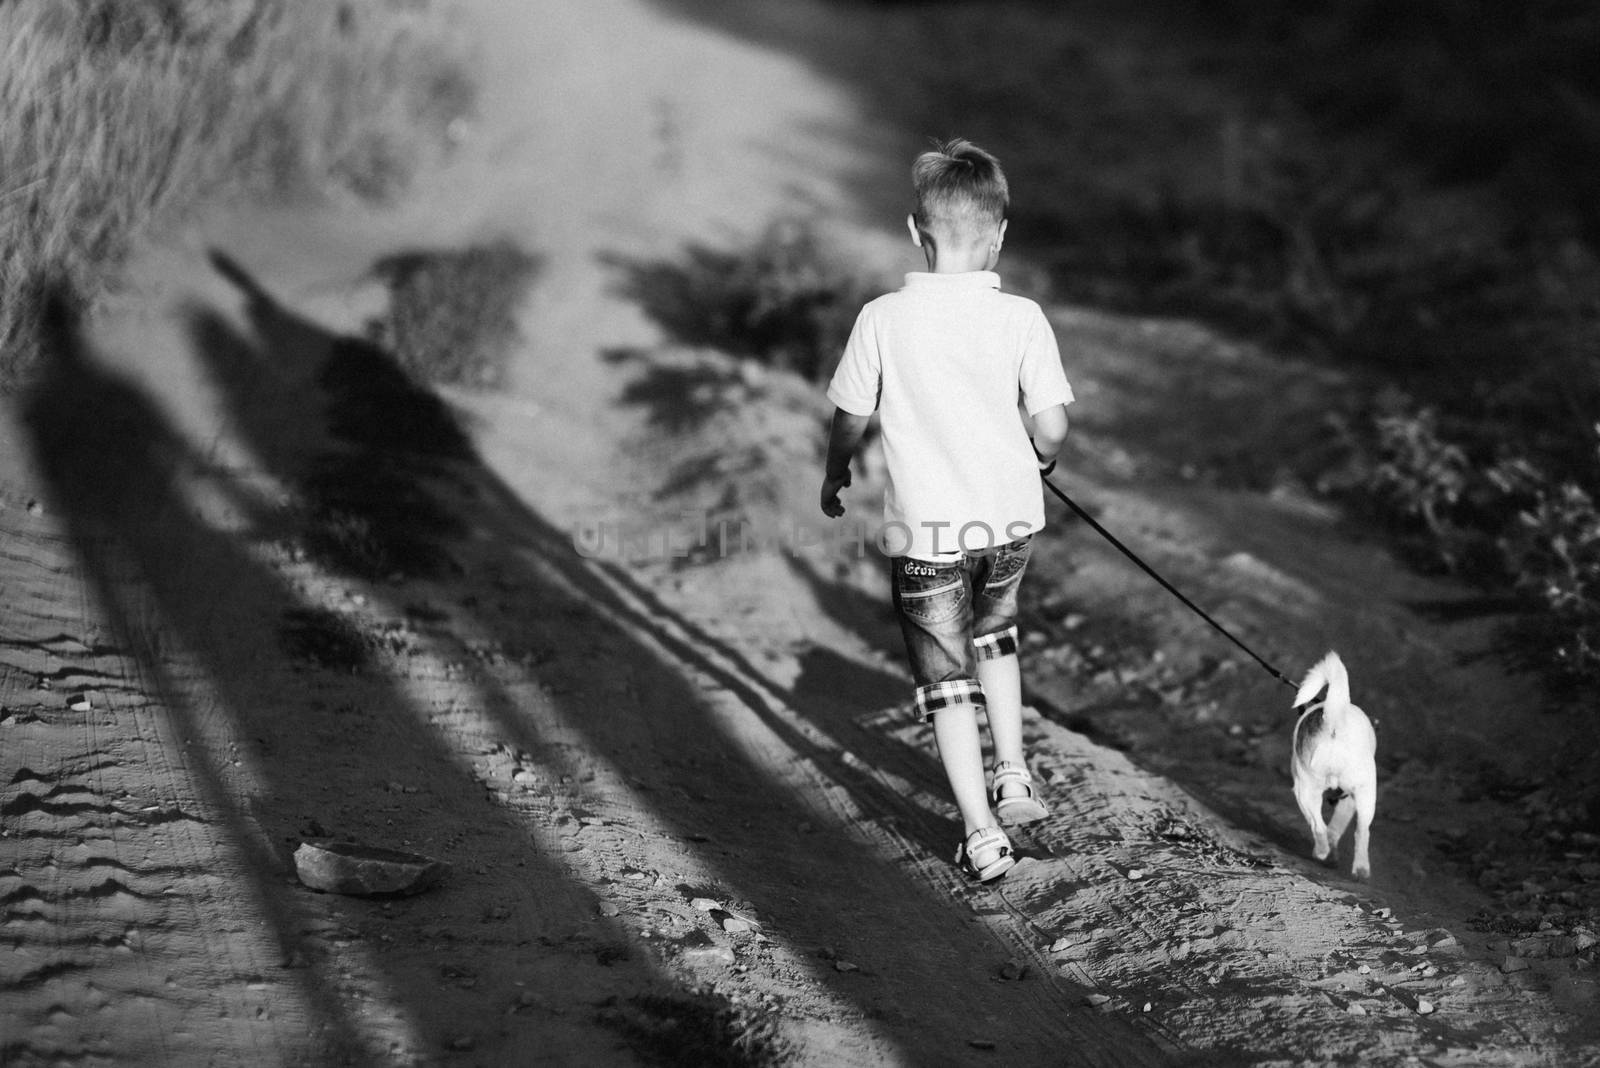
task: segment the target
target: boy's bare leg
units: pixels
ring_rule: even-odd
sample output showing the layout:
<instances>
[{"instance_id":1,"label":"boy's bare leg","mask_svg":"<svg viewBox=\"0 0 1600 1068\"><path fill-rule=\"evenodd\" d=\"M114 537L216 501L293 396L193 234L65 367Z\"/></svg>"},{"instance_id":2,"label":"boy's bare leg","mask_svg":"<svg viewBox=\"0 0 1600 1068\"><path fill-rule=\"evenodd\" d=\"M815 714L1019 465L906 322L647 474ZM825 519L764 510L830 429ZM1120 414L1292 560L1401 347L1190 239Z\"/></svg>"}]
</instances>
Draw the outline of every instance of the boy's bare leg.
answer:
<instances>
[{"instance_id":1,"label":"boy's bare leg","mask_svg":"<svg viewBox=\"0 0 1600 1068\"><path fill-rule=\"evenodd\" d=\"M976 706L966 701L937 710L933 717L934 732L941 761L945 769L967 835L981 828L998 826L988 803L981 739L976 718Z\"/></svg>"},{"instance_id":2,"label":"boy's bare leg","mask_svg":"<svg viewBox=\"0 0 1600 1068\"><path fill-rule=\"evenodd\" d=\"M998 658L981 660L976 663L976 673L986 699L989 730L995 763L1011 762L1026 767L1023 740L1020 666L1015 653Z\"/></svg>"}]
</instances>

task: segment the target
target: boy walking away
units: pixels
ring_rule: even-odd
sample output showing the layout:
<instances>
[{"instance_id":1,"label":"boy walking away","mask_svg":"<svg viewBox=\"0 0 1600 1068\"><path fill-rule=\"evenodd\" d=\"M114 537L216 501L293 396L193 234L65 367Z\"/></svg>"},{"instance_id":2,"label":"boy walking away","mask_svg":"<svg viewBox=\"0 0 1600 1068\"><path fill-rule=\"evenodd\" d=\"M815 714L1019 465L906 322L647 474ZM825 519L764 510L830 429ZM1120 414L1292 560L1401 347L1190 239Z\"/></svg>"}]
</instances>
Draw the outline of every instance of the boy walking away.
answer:
<instances>
[{"instance_id":1,"label":"boy walking away","mask_svg":"<svg viewBox=\"0 0 1600 1068\"><path fill-rule=\"evenodd\" d=\"M996 820L1024 824L1049 815L1024 759L1016 615L1019 586L1034 535L1045 523L1040 472L1049 472L1067 432L1066 407L1073 399L1051 327L1036 302L1001 292L994 268L1005 235L1009 188L997 159L971 143L957 139L917 158L912 171L916 210L907 219L913 241L924 253L928 271L907 273L904 288L869 302L861 311L826 396L835 404L820 506L830 518L845 513L838 494L851 483L849 464L875 411L878 415L888 478L880 543L893 559L893 602L906 644L918 713L932 720L937 745L965 830L955 861L969 876L984 882L1000 877L1016 863L1010 841ZM987 789L978 714L985 709L995 766Z\"/></svg>"}]
</instances>

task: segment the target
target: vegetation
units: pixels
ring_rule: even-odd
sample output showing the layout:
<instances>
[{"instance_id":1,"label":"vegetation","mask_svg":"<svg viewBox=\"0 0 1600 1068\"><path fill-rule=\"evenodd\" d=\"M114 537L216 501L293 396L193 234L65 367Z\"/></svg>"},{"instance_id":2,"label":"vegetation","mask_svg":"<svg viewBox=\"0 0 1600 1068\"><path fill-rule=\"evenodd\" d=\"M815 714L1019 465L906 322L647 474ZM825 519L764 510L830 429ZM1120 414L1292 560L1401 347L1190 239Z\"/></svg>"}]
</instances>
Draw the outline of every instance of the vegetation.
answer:
<instances>
[{"instance_id":1,"label":"vegetation","mask_svg":"<svg viewBox=\"0 0 1600 1068\"><path fill-rule=\"evenodd\" d=\"M457 250L417 251L384 258L374 268L391 290L386 313L370 324L371 337L394 355L400 366L419 381L493 388L504 383L505 359L518 336L516 310L539 267L539 259L506 242Z\"/></svg>"},{"instance_id":2,"label":"vegetation","mask_svg":"<svg viewBox=\"0 0 1600 1068\"><path fill-rule=\"evenodd\" d=\"M219 195L289 196L340 190L368 199L393 194L472 101L457 58L415 2L297 4L288 0L8 0L0 3L0 385L15 385L31 363L42 289L62 285L90 301L107 286L135 234Z\"/></svg>"},{"instance_id":3,"label":"vegetation","mask_svg":"<svg viewBox=\"0 0 1600 1068\"><path fill-rule=\"evenodd\" d=\"M1518 590L1544 611L1527 616L1515 632L1519 640L1513 648L1535 668L1543 669L1552 678L1555 698L1573 707L1593 709L1593 685L1600 677L1600 510L1591 494L1573 482L1540 484L1533 505L1518 512L1516 526L1503 537L1508 567Z\"/></svg>"},{"instance_id":4,"label":"vegetation","mask_svg":"<svg viewBox=\"0 0 1600 1068\"><path fill-rule=\"evenodd\" d=\"M1365 489L1423 540L1432 561L1495 592L1514 591L1527 611L1507 634L1513 659L1544 674L1556 699L1589 709L1593 702L1573 701L1600 678L1600 462L1594 421L1600 410L1600 211L1587 188L1600 156L1600 14L1584 5L1544 3L1507 7L1480 0L1412 0L1398 5L1352 0L1304 15L1258 0L1228 0L1222 29L1260 59L1253 74L1236 79L1245 90L1289 86L1303 128L1295 149L1266 156L1273 172L1310 179L1284 202L1324 285L1323 314L1302 316L1301 340L1350 365L1372 370L1419 398L1401 405L1374 403L1371 476Z\"/></svg>"},{"instance_id":5,"label":"vegetation","mask_svg":"<svg viewBox=\"0 0 1600 1068\"><path fill-rule=\"evenodd\" d=\"M610 262L620 273L620 288L679 342L746 356L820 382L831 374L863 302L885 290L857 272L805 222L788 218L775 223L745 247L720 249L694 243L686 248L681 261L641 261L618 257Z\"/></svg>"},{"instance_id":6,"label":"vegetation","mask_svg":"<svg viewBox=\"0 0 1600 1068\"><path fill-rule=\"evenodd\" d=\"M1378 419L1379 453L1366 486L1391 513L1407 522L1428 562L1471 577L1491 592L1512 591L1524 610L1506 630L1508 659L1545 677L1553 704L1590 709L1593 684L1600 679L1600 510L1592 492L1574 479L1553 477L1526 459L1524 451L1502 447L1499 460L1475 462L1467 448L1439 437L1435 410L1404 410ZM1600 463L1600 423L1593 426L1593 458Z\"/></svg>"},{"instance_id":7,"label":"vegetation","mask_svg":"<svg viewBox=\"0 0 1600 1068\"><path fill-rule=\"evenodd\" d=\"M680 994L642 994L624 1000L608 999L597 1016L600 1022L616 1031L645 1062L670 1068L769 1068L789 1061L792 1050L777 1028L775 1015L769 1007L738 1006L711 990Z\"/></svg>"},{"instance_id":8,"label":"vegetation","mask_svg":"<svg viewBox=\"0 0 1600 1068\"><path fill-rule=\"evenodd\" d=\"M1099 92L1124 130L1083 134L1084 156L1028 148L1030 163L1074 194L1038 205L1017 232L1040 231L1062 295L1134 310L1199 314L1292 351L1318 353L1376 383L1369 428L1351 441L1372 474L1361 492L1424 541L1430 560L1496 594L1514 591L1528 611L1509 635L1513 659L1542 673L1561 700L1600 680L1600 516L1593 503L1600 490L1594 420L1600 409L1600 212L1587 186L1600 157L1600 13L1572 4L1497 5L1484 0L1349 1L1303 10L1261 0L1228 0L1200 20L1171 4L1150 5L1172 21L1159 42L1102 26L1075 37L1076 123L1057 107L1063 125L1079 125ZM1156 74L1142 90L1119 81L1127 67L1105 62L1130 46ZM1163 121L1173 127L1163 162L1125 144ZM1023 112L1047 106L1057 85L1034 88ZM1176 85L1209 84L1213 94L1170 95ZM1153 162L1166 164L1158 182L1136 180ZM1195 135L1214 129L1209 161ZM1108 51L1091 48L1096 32L1115 45Z\"/></svg>"}]
</instances>

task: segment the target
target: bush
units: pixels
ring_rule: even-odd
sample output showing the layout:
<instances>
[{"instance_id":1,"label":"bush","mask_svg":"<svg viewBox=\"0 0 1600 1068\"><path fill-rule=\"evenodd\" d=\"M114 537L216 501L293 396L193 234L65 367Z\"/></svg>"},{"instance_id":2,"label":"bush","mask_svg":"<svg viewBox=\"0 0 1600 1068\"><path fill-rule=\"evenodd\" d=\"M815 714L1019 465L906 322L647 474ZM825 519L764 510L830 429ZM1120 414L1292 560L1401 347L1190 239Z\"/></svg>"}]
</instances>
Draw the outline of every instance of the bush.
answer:
<instances>
[{"instance_id":1,"label":"bush","mask_svg":"<svg viewBox=\"0 0 1600 1068\"><path fill-rule=\"evenodd\" d=\"M747 247L729 251L694 244L686 247L682 261L642 261L613 256L610 263L622 273L621 288L678 343L713 348L797 373L810 380L823 380L832 372L862 304L883 291L845 265L842 256L830 250L808 223L781 219Z\"/></svg>"},{"instance_id":2,"label":"bush","mask_svg":"<svg viewBox=\"0 0 1600 1068\"><path fill-rule=\"evenodd\" d=\"M1440 440L1437 430L1437 412L1430 407L1414 411L1398 411L1378 415L1375 421L1379 460L1370 473L1368 488L1382 503L1412 524L1420 523L1438 563L1452 571L1457 570L1463 542L1469 535L1457 522L1454 513L1468 491L1472 470L1465 451L1458 445Z\"/></svg>"},{"instance_id":3,"label":"bush","mask_svg":"<svg viewBox=\"0 0 1600 1068\"><path fill-rule=\"evenodd\" d=\"M1416 413L1381 415L1377 420L1379 447L1385 457L1374 473L1374 490L1392 501L1402 512L1425 523L1429 531L1437 535L1444 533L1446 512L1458 503L1467 485L1469 469L1466 454L1460 447L1440 440L1437 434L1437 412L1425 407Z\"/></svg>"},{"instance_id":4,"label":"bush","mask_svg":"<svg viewBox=\"0 0 1600 1068\"><path fill-rule=\"evenodd\" d=\"M1505 558L1517 590L1538 607L1538 613L1515 630L1520 649L1549 677L1556 697L1567 700L1580 699L1591 710L1594 683L1600 682L1600 512L1591 493L1571 482L1543 485L1537 490L1534 504L1521 512L1503 540Z\"/></svg>"},{"instance_id":5,"label":"bush","mask_svg":"<svg viewBox=\"0 0 1600 1068\"><path fill-rule=\"evenodd\" d=\"M368 325L374 339L394 354L401 367L420 381L484 387L503 385L505 360L518 336L516 312L528 286L539 268L539 259L505 243L457 250L408 252L379 261L375 272L389 285L390 299L386 313Z\"/></svg>"},{"instance_id":6,"label":"bush","mask_svg":"<svg viewBox=\"0 0 1600 1068\"><path fill-rule=\"evenodd\" d=\"M471 104L459 62L414 3L306 4L267 0L10 0L0 4L0 385L15 386L30 362L42 280L48 279L91 299L104 290L134 235L224 191L276 197L339 188L371 199L399 190L429 146L445 144L445 127Z\"/></svg>"},{"instance_id":7,"label":"bush","mask_svg":"<svg viewBox=\"0 0 1600 1068\"><path fill-rule=\"evenodd\" d=\"M1490 592L1511 592L1520 599L1523 614L1508 630L1510 660L1543 676L1555 701L1568 703L1600 682L1600 515L1592 487L1600 481L1600 468L1589 471L1589 489L1574 478L1553 478L1522 454L1473 459L1478 450L1443 439L1433 409L1406 409L1403 401L1390 400L1388 410L1375 419L1378 460L1372 467L1367 490L1419 533L1436 563L1476 580Z\"/></svg>"}]
</instances>

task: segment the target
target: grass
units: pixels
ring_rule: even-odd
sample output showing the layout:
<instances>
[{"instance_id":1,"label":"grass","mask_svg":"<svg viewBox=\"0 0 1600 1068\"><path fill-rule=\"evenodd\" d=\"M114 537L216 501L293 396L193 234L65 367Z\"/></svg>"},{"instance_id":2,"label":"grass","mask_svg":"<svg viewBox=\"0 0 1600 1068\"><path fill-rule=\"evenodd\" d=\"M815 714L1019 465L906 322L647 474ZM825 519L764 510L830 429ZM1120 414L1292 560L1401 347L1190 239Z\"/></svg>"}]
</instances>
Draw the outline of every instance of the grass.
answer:
<instances>
[{"instance_id":1,"label":"grass","mask_svg":"<svg viewBox=\"0 0 1600 1068\"><path fill-rule=\"evenodd\" d=\"M431 152L445 144L447 125L472 106L460 58L424 7L414 3L303 4L266 0L11 0L0 5L0 385L16 388L34 361L40 296L46 287L64 285L88 302L105 293L134 237L179 217L207 197L302 197L340 191L371 200L396 193Z\"/></svg>"}]
</instances>

